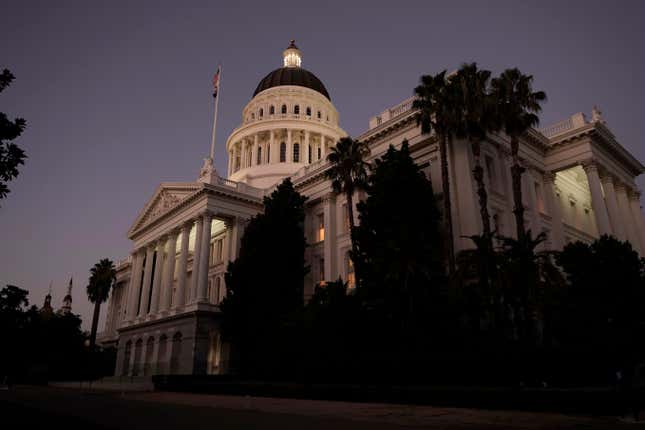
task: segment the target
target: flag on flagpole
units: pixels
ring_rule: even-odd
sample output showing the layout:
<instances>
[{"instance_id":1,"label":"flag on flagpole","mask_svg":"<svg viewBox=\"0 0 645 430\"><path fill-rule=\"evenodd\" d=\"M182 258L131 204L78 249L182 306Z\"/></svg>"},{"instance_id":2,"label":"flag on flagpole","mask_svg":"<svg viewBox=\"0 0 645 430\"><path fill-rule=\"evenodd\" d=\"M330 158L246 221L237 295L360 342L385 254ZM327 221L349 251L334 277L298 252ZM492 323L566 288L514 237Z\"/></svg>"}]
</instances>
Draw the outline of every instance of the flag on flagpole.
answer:
<instances>
[{"instance_id":1,"label":"flag on flagpole","mask_svg":"<svg viewBox=\"0 0 645 430\"><path fill-rule=\"evenodd\" d=\"M216 98L218 93L220 82L220 78L221 66L219 66L213 78L213 97Z\"/></svg>"}]
</instances>

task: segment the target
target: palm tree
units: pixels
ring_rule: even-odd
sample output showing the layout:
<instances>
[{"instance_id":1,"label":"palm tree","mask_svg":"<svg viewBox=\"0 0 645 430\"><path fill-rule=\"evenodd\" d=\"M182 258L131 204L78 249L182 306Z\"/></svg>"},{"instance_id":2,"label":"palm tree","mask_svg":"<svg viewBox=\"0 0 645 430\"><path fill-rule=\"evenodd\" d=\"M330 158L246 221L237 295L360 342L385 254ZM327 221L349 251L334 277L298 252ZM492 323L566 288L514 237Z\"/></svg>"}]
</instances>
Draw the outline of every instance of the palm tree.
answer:
<instances>
[{"instance_id":1,"label":"palm tree","mask_svg":"<svg viewBox=\"0 0 645 430\"><path fill-rule=\"evenodd\" d=\"M336 146L331 148L329 153L327 159L331 164L330 168L325 172L327 178L331 180L334 192L338 194L345 193L347 200L348 215L351 232L355 226L354 221L353 198L354 191L360 189L364 189L367 181L367 171L370 165L364 160L370 154L370 150L366 142L355 140L350 137L343 137L337 142ZM354 242L352 238L352 246L354 249Z\"/></svg>"},{"instance_id":2,"label":"palm tree","mask_svg":"<svg viewBox=\"0 0 645 430\"><path fill-rule=\"evenodd\" d=\"M523 215L524 211L522 199L521 176L525 169L519 163L519 138L532 127L539 124L539 119L537 115L541 110L541 103L546 100L546 94L542 91L533 92L532 87L533 75L524 75L516 68L505 70L498 78L494 78L491 83L493 97L494 97L500 123L510 139L512 159L513 165L511 171L514 205L513 211L516 223L517 239L523 241L526 234Z\"/></svg>"},{"instance_id":3,"label":"palm tree","mask_svg":"<svg viewBox=\"0 0 645 430\"><path fill-rule=\"evenodd\" d=\"M459 104L461 123L457 130L458 137L467 139L471 144L475 164L473 173L477 186L477 192L479 199L480 213L483 229L482 238L487 242L492 242L490 219L487 204L488 197L484 180L484 172L481 163L481 142L486 139L488 132L497 131L497 122L493 111L494 107L489 87L491 71L478 69L476 62L463 65L456 74L455 80L459 88Z\"/></svg>"},{"instance_id":4,"label":"palm tree","mask_svg":"<svg viewBox=\"0 0 645 430\"><path fill-rule=\"evenodd\" d=\"M105 258L96 263L90 271L91 274L87 288L87 293L89 301L94 303L94 310L91 330L90 343L90 350L94 349L96 338L100 309L101 304L107 300L111 288L115 282L116 278L116 270L113 262L109 259Z\"/></svg>"},{"instance_id":5,"label":"palm tree","mask_svg":"<svg viewBox=\"0 0 645 430\"><path fill-rule=\"evenodd\" d=\"M454 277L456 266L455 262L449 176L448 170L447 149L451 143L454 136L459 113L456 107L456 86L452 84L451 78L446 76L446 70L434 75L423 75L420 79L420 84L413 90L416 97L413 102L413 108L418 110L417 124L421 126L421 133L426 134L434 132L437 137L439 147L441 168L443 202L444 206L443 210L446 238L446 248L448 255L449 276Z\"/></svg>"}]
</instances>

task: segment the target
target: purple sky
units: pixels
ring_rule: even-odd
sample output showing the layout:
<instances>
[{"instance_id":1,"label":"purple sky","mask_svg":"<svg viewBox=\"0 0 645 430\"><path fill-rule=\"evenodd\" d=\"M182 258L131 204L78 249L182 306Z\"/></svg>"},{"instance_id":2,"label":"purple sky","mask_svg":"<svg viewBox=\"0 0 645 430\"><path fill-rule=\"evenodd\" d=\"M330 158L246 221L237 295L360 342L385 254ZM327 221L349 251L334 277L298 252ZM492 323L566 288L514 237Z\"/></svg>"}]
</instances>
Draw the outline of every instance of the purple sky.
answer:
<instances>
[{"instance_id":1,"label":"purple sky","mask_svg":"<svg viewBox=\"0 0 645 430\"><path fill-rule=\"evenodd\" d=\"M642 2L549 1L531 2L431 1L299 2L173 2L4 1L0 15L0 68L8 67L18 78L0 97L0 111L27 119L29 126L18 142L30 156L7 199L0 201L0 287L9 282L30 290L31 303L41 304L51 279L54 283L53 303L59 307L70 275L75 278L74 308L89 325L90 306L84 293L90 267L102 257L123 258L131 251L125 232L161 181L194 181L209 148L212 116L211 79L219 61L223 66L216 166L225 172L224 141L240 120L241 110L262 77L281 65L281 53L292 37L303 52L303 65L323 80L341 116L341 126L353 136L366 130L368 118L410 96L421 74L456 68L464 61L474 61L496 73L512 65L535 76L535 87L546 91L549 98L541 118L544 126L579 111L589 114L593 105L598 104L619 141L639 159L645 162L645 147L640 140L645 92L641 75L644 68L645 8Z\"/></svg>"}]
</instances>

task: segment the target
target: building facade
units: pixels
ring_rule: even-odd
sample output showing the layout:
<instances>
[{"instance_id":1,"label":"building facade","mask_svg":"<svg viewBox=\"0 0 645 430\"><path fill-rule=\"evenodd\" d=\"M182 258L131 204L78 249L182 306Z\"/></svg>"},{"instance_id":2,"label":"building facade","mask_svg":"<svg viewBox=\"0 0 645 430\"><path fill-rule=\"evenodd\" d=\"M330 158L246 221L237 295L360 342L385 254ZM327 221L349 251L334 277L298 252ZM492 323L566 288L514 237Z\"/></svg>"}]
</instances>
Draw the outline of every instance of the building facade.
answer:
<instances>
[{"instance_id":1,"label":"building facade","mask_svg":"<svg viewBox=\"0 0 645 430\"><path fill-rule=\"evenodd\" d=\"M227 262L236 258L247 221L262 210L262 201L284 177L290 177L298 192L307 196L305 230L308 246L305 257L311 269L304 281L306 299L319 283L341 277L353 284L354 276L348 253L350 246L348 211L345 196L335 194L325 176L327 151L345 132L339 127L339 115L323 82L301 66L302 54L292 41L283 54L284 66L266 75L243 110L241 125L232 132L226 143L229 164L226 179L217 174L208 158L196 182L162 183L140 213L127 234L133 245L131 255L118 263L116 285L110 297L105 328L99 339L104 345L118 347L116 375L187 374L224 374L228 367L228 346L221 341L219 304L225 296L224 274ZM548 234L545 249L561 249L566 243L578 240L588 242L605 233L630 242L641 255L645 255L645 226L636 179L645 167L619 144L595 106L590 121L580 112L546 129L532 130L521 140L520 155L525 171L522 184L527 229ZM398 146L407 138L413 156L437 190L442 190L438 148L433 136L421 134L410 98L370 119L368 129L357 138L368 143L373 159L383 154L390 145ZM473 246L465 237L482 232L473 176L473 158L469 142L455 141L448 149L449 170L456 252ZM482 146L482 158L493 226L501 235L515 235L510 170L510 140L502 134L490 136ZM357 192L355 202L365 198L363 192Z\"/></svg>"}]
</instances>

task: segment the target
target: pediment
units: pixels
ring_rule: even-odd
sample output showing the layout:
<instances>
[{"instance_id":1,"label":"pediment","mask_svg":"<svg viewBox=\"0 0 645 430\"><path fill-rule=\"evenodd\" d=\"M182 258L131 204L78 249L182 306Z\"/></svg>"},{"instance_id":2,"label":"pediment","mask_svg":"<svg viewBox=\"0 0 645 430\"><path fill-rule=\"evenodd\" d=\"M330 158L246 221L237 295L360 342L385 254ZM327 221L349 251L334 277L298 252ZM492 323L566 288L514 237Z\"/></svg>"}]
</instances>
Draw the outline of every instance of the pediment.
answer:
<instances>
[{"instance_id":1,"label":"pediment","mask_svg":"<svg viewBox=\"0 0 645 430\"><path fill-rule=\"evenodd\" d=\"M129 235L133 234L170 211L195 194L199 192L202 188L201 184L191 183L179 183L177 184L162 184L158 187L153 196L144 207L136 219L129 231Z\"/></svg>"}]
</instances>

